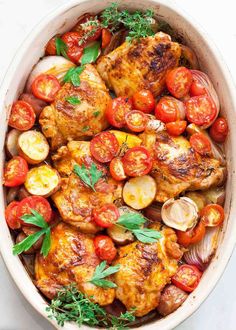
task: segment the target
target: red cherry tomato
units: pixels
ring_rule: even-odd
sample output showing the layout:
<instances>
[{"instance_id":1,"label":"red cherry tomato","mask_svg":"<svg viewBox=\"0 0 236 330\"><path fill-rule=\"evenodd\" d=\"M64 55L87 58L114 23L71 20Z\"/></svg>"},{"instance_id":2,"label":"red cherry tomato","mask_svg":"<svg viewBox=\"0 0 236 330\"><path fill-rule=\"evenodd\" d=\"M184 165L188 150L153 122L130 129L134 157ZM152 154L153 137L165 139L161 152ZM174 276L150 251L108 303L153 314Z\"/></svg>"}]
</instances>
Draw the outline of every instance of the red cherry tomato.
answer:
<instances>
[{"instance_id":1,"label":"red cherry tomato","mask_svg":"<svg viewBox=\"0 0 236 330\"><path fill-rule=\"evenodd\" d=\"M117 157L115 158L113 158L111 162L109 167L111 175L114 179L114 180L119 181L121 181L127 178L126 177L124 170L123 164L121 159Z\"/></svg>"},{"instance_id":2,"label":"red cherry tomato","mask_svg":"<svg viewBox=\"0 0 236 330\"><path fill-rule=\"evenodd\" d=\"M125 118L127 127L132 131L135 132L140 132L144 131L145 127L146 127L147 119L146 115L141 111L137 110L133 110L126 114Z\"/></svg>"},{"instance_id":3,"label":"red cherry tomato","mask_svg":"<svg viewBox=\"0 0 236 330\"><path fill-rule=\"evenodd\" d=\"M84 47L79 45L79 40L80 42L81 37L80 33L76 32L66 32L61 38L65 43L67 45L67 49L66 53L70 60L77 64L83 54L83 51Z\"/></svg>"},{"instance_id":4,"label":"red cherry tomato","mask_svg":"<svg viewBox=\"0 0 236 330\"><path fill-rule=\"evenodd\" d=\"M97 40L100 36L102 31L100 22L95 16L88 13L85 13L79 20L75 27L74 26L73 31L77 31L75 32L79 33L80 37L84 39L84 41L83 45L91 41L93 41ZM96 26L92 23L96 22ZM89 22L92 22L90 25Z\"/></svg>"},{"instance_id":5,"label":"red cherry tomato","mask_svg":"<svg viewBox=\"0 0 236 330\"><path fill-rule=\"evenodd\" d=\"M172 278L172 283L174 284L179 288L187 292L192 292L198 285L200 281L202 274L202 273L196 266L184 264L179 267L176 273Z\"/></svg>"},{"instance_id":6,"label":"red cherry tomato","mask_svg":"<svg viewBox=\"0 0 236 330\"><path fill-rule=\"evenodd\" d=\"M115 135L107 131L106 132L102 132L97 135L91 140L90 145L90 151L93 157L97 160L102 163L105 163L110 161L115 157L119 150L119 143Z\"/></svg>"},{"instance_id":7,"label":"red cherry tomato","mask_svg":"<svg viewBox=\"0 0 236 330\"><path fill-rule=\"evenodd\" d=\"M193 80L191 71L185 67L179 67L172 70L167 74L166 79L166 84L169 91L173 96L177 98L181 98L188 94L189 90Z\"/></svg>"},{"instance_id":8,"label":"red cherry tomato","mask_svg":"<svg viewBox=\"0 0 236 330\"><path fill-rule=\"evenodd\" d=\"M122 160L124 168L125 174L132 177L142 176L145 175L151 171L153 163L151 156L149 152L145 147L140 146L138 147L134 147L128 150L123 157Z\"/></svg>"},{"instance_id":9,"label":"red cherry tomato","mask_svg":"<svg viewBox=\"0 0 236 330\"><path fill-rule=\"evenodd\" d=\"M133 101L134 108L141 111L145 113L149 113L153 111L155 107L155 100L153 94L148 90L142 90L135 93L134 94L132 99Z\"/></svg>"},{"instance_id":10,"label":"red cherry tomato","mask_svg":"<svg viewBox=\"0 0 236 330\"><path fill-rule=\"evenodd\" d=\"M15 156L8 162L6 164L4 172L4 185L8 187L13 187L18 186L24 183L25 182L28 171L28 166L27 162L23 158L19 156Z\"/></svg>"},{"instance_id":11,"label":"red cherry tomato","mask_svg":"<svg viewBox=\"0 0 236 330\"><path fill-rule=\"evenodd\" d=\"M110 124L117 128L122 128L126 123L125 118L126 114L132 110L132 101L127 98L123 97L119 97L114 99L113 99L106 110L106 117L107 119Z\"/></svg>"},{"instance_id":12,"label":"red cherry tomato","mask_svg":"<svg viewBox=\"0 0 236 330\"><path fill-rule=\"evenodd\" d=\"M201 96L196 96L192 97L188 100L185 102L186 110L186 116L188 121L197 125L202 126L209 125L214 119L217 113L217 111L216 107L214 103L208 95L199 95Z\"/></svg>"},{"instance_id":13,"label":"red cherry tomato","mask_svg":"<svg viewBox=\"0 0 236 330\"><path fill-rule=\"evenodd\" d=\"M227 136L229 131L228 124L225 118L221 117L220 117L216 119L216 120L210 128L210 132L209 130L210 135L213 139L215 141L218 143L222 143L225 142Z\"/></svg>"},{"instance_id":14,"label":"red cherry tomato","mask_svg":"<svg viewBox=\"0 0 236 330\"><path fill-rule=\"evenodd\" d=\"M184 246L184 247L188 247L191 244L195 244L201 241L205 235L206 230L205 227L205 226L201 220L195 227L188 230L184 232L179 230L176 231L177 236L178 240L178 243Z\"/></svg>"},{"instance_id":15,"label":"red cherry tomato","mask_svg":"<svg viewBox=\"0 0 236 330\"><path fill-rule=\"evenodd\" d=\"M223 207L217 204L209 204L202 209L200 214L201 216L201 221L208 227L213 227L221 225L224 220L225 214L224 216L224 211Z\"/></svg>"},{"instance_id":16,"label":"red cherry tomato","mask_svg":"<svg viewBox=\"0 0 236 330\"><path fill-rule=\"evenodd\" d=\"M5 218L7 223L10 228L14 230L15 229L19 229L21 226L21 222L17 216L17 208L19 204L19 202L17 201L13 201L6 207L5 212Z\"/></svg>"},{"instance_id":17,"label":"red cherry tomato","mask_svg":"<svg viewBox=\"0 0 236 330\"><path fill-rule=\"evenodd\" d=\"M46 46L45 51L46 55L56 55L57 51L56 50L56 45L55 41L57 37L58 36L55 36L49 40Z\"/></svg>"},{"instance_id":18,"label":"red cherry tomato","mask_svg":"<svg viewBox=\"0 0 236 330\"><path fill-rule=\"evenodd\" d=\"M93 209L93 216L94 220L97 224L98 225L104 228L108 228L112 226L118 220L119 216L119 212L117 207L113 204L106 204L101 207L102 208L97 209Z\"/></svg>"},{"instance_id":19,"label":"red cherry tomato","mask_svg":"<svg viewBox=\"0 0 236 330\"><path fill-rule=\"evenodd\" d=\"M174 122L171 122L166 124L166 127L167 131L170 135L177 136L181 135L185 130L186 129L187 123L186 121L178 121Z\"/></svg>"},{"instance_id":20,"label":"red cherry tomato","mask_svg":"<svg viewBox=\"0 0 236 330\"><path fill-rule=\"evenodd\" d=\"M17 216L20 220L22 216L27 214L31 214L31 209L32 209L38 212L43 217L46 222L48 222L53 219L52 218L52 210L50 205L48 201L44 197L38 196L29 196L20 201L17 210ZM32 224L28 224L21 220L22 223L24 223L24 226L32 226Z\"/></svg>"},{"instance_id":21,"label":"red cherry tomato","mask_svg":"<svg viewBox=\"0 0 236 330\"><path fill-rule=\"evenodd\" d=\"M33 107L27 102L19 100L20 101L15 102L12 107L10 116L8 124L12 127L17 129L21 131L25 131L31 129L34 125L36 117Z\"/></svg>"},{"instance_id":22,"label":"red cherry tomato","mask_svg":"<svg viewBox=\"0 0 236 330\"><path fill-rule=\"evenodd\" d=\"M202 133L194 133L190 138L190 144L193 149L197 152L202 155L206 155L210 153L211 151L211 144L208 138Z\"/></svg>"},{"instance_id":23,"label":"red cherry tomato","mask_svg":"<svg viewBox=\"0 0 236 330\"><path fill-rule=\"evenodd\" d=\"M103 235L99 235L94 238L94 243L95 251L97 255L101 260L105 260L108 262L112 262L115 257L116 257L117 251L113 242L111 238L107 236Z\"/></svg>"},{"instance_id":24,"label":"red cherry tomato","mask_svg":"<svg viewBox=\"0 0 236 330\"><path fill-rule=\"evenodd\" d=\"M185 112L185 108L184 103L179 100L178 100L173 97L165 96L160 99L160 100L156 106L155 111L155 117L165 123L174 122L180 119L184 119Z\"/></svg>"},{"instance_id":25,"label":"red cherry tomato","mask_svg":"<svg viewBox=\"0 0 236 330\"><path fill-rule=\"evenodd\" d=\"M105 28L103 29L102 30L102 49L106 48L109 44L111 40L112 36L111 32L107 29Z\"/></svg>"},{"instance_id":26,"label":"red cherry tomato","mask_svg":"<svg viewBox=\"0 0 236 330\"><path fill-rule=\"evenodd\" d=\"M205 95L207 92L205 87L200 84L197 80L193 80L192 85L191 83L190 91L189 91L191 96L196 96Z\"/></svg>"},{"instance_id":27,"label":"red cherry tomato","mask_svg":"<svg viewBox=\"0 0 236 330\"><path fill-rule=\"evenodd\" d=\"M53 102L57 93L60 89L61 88L59 80L54 76L52 75L42 74L35 78L35 79L32 84L32 91L34 95L34 96L47 102Z\"/></svg>"}]
</instances>

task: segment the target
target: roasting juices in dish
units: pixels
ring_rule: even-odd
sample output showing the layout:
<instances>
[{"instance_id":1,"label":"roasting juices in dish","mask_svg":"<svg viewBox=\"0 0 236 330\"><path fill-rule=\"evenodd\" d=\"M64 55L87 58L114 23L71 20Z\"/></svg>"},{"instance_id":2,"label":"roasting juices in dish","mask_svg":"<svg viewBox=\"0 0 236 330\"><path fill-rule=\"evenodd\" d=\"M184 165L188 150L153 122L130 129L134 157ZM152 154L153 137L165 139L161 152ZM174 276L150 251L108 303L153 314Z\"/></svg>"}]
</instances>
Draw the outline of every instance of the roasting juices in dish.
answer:
<instances>
[{"instance_id":1,"label":"roasting juices in dish","mask_svg":"<svg viewBox=\"0 0 236 330\"><path fill-rule=\"evenodd\" d=\"M222 146L227 137L228 129L227 120L219 115L220 106L218 97L209 77L199 69L196 56L166 23L154 19L152 11L130 13L119 10L117 4L113 4L98 15L85 13L70 31L54 36L45 47L45 56L36 64L28 78L24 92L12 105L9 121L9 131L6 138L6 162L4 172L4 182L7 192L6 220L15 240L13 254L21 256L37 287L48 300L47 314L61 325L68 321L106 328L122 329L143 324L155 318L166 316L176 310L196 288L217 247L217 238L224 220L224 204L226 173L226 164Z\"/></svg>"}]
</instances>

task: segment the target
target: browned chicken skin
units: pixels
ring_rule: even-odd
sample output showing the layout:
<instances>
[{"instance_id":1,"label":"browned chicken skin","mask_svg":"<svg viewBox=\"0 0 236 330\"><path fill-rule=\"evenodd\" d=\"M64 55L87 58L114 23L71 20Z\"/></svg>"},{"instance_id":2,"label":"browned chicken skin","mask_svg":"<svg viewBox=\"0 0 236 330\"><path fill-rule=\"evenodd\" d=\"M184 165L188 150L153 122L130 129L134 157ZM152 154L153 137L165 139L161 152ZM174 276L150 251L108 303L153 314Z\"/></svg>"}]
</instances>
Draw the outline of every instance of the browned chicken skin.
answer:
<instances>
[{"instance_id":1,"label":"browned chicken skin","mask_svg":"<svg viewBox=\"0 0 236 330\"><path fill-rule=\"evenodd\" d=\"M91 137L97 133L107 128L108 124L105 117L105 111L111 98L105 85L95 68L91 64L87 64L80 76L81 83L79 87L75 87L70 83L65 83L64 85L57 94L54 102L49 106L45 107L40 116L39 120L42 131L46 137L50 140L51 148L56 149L69 141L73 139L81 140L87 137ZM77 97L81 100L81 103L77 105L72 105L65 99L70 96Z\"/></svg>"},{"instance_id":2,"label":"browned chicken skin","mask_svg":"<svg viewBox=\"0 0 236 330\"><path fill-rule=\"evenodd\" d=\"M171 41L170 37L166 34L159 32L154 36L150 36L139 41L133 41L132 43L126 42L107 55L102 57L98 60L97 69L99 73L110 89L114 90L117 96L126 96L130 97L137 91L144 89L148 89L156 96L161 93L165 86L165 77L168 71L178 65L179 60L181 53L180 45Z\"/></svg>"},{"instance_id":3,"label":"browned chicken skin","mask_svg":"<svg viewBox=\"0 0 236 330\"><path fill-rule=\"evenodd\" d=\"M55 295L57 290L63 286L73 283L77 283L78 290L86 294L90 297L93 296L92 300L101 305L106 305L112 303L115 297L115 290L98 287L89 282L93 276L96 267L99 265L100 261L95 252L93 240L92 236L80 233L77 229L63 223L60 223L51 230L51 247L48 256L44 258L39 252L36 257L35 267L36 285L48 298L52 299Z\"/></svg>"}]
</instances>

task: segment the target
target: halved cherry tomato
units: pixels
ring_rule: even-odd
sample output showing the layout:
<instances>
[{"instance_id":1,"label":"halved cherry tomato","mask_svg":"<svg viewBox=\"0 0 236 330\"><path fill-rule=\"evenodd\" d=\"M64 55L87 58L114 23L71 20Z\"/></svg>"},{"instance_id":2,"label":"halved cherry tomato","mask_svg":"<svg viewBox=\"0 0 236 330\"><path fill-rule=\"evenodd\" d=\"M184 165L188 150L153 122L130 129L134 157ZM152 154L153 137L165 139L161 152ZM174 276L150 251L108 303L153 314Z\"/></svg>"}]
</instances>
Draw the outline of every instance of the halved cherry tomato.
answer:
<instances>
[{"instance_id":1,"label":"halved cherry tomato","mask_svg":"<svg viewBox=\"0 0 236 330\"><path fill-rule=\"evenodd\" d=\"M133 101L134 108L141 111L145 113L150 113L154 110L155 106L155 100L153 94L148 90L142 90L135 93L134 94L132 99Z\"/></svg>"},{"instance_id":2,"label":"halved cherry tomato","mask_svg":"<svg viewBox=\"0 0 236 330\"><path fill-rule=\"evenodd\" d=\"M101 207L102 208L97 209L93 209L93 216L94 220L97 224L98 225L104 228L108 228L114 225L117 220L118 220L119 216L119 211L117 207L113 204L106 204Z\"/></svg>"},{"instance_id":3,"label":"halved cherry tomato","mask_svg":"<svg viewBox=\"0 0 236 330\"><path fill-rule=\"evenodd\" d=\"M107 47L109 44L111 40L112 36L111 32L107 29L106 28L102 29L102 47L103 49Z\"/></svg>"},{"instance_id":4,"label":"halved cherry tomato","mask_svg":"<svg viewBox=\"0 0 236 330\"><path fill-rule=\"evenodd\" d=\"M206 155L210 153L211 151L211 144L208 138L202 133L194 133L190 138L190 144L193 149L197 152L202 155Z\"/></svg>"},{"instance_id":5,"label":"halved cherry tomato","mask_svg":"<svg viewBox=\"0 0 236 330\"><path fill-rule=\"evenodd\" d=\"M93 157L97 160L102 163L105 163L111 161L117 154L119 150L119 143L115 135L107 131L98 134L91 140L90 145L90 151Z\"/></svg>"},{"instance_id":6,"label":"halved cherry tomato","mask_svg":"<svg viewBox=\"0 0 236 330\"><path fill-rule=\"evenodd\" d=\"M171 122L166 124L166 127L167 131L170 135L177 136L181 135L185 130L187 125L187 122L185 121L174 121L176 122Z\"/></svg>"},{"instance_id":7,"label":"halved cherry tomato","mask_svg":"<svg viewBox=\"0 0 236 330\"><path fill-rule=\"evenodd\" d=\"M27 162L23 158L19 156L15 156L8 162L6 164L4 172L4 185L8 187L13 187L18 186L25 182L28 171L28 166Z\"/></svg>"},{"instance_id":8,"label":"halved cherry tomato","mask_svg":"<svg viewBox=\"0 0 236 330\"><path fill-rule=\"evenodd\" d=\"M172 283L176 285L179 288L187 292L192 292L198 285L200 281L202 274L202 273L197 267L192 265L184 264L179 267L176 273L172 278Z\"/></svg>"},{"instance_id":9,"label":"halved cherry tomato","mask_svg":"<svg viewBox=\"0 0 236 330\"><path fill-rule=\"evenodd\" d=\"M225 118L221 117L220 117L216 119L216 120L210 128L210 132L209 130L210 135L217 143L221 143L225 142L229 130L227 122Z\"/></svg>"},{"instance_id":10,"label":"halved cherry tomato","mask_svg":"<svg viewBox=\"0 0 236 330\"><path fill-rule=\"evenodd\" d=\"M44 197L38 196L29 196L20 201L17 210L17 216L20 220L22 216L27 214L31 214L31 209L32 209L38 212L43 217L46 222L48 222L53 219L52 218L52 210L50 205L48 201ZM21 220L22 223L24 223L24 226L32 226L32 224L28 224Z\"/></svg>"},{"instance_id":11,"label":"halved cherry tomato","mask_svg":"<svg viewBox=\"0 0 236 330\"><path fill-rule=\"evenodd\" d=\"M205 87L200 84L197 80L193 80L192 85L191 83L190 91L189 91L191 96L196 96L205 95L207 92Z\"/></svg>"},{"instance_id":12,"label":"halved cherry tomato","mask_svg":"<svg viewBox=\"0 0 236 330\"><path fill-rule=\"evenodd\" d=\"M141 176L145 175L151 171L153 163L153 161L149 152L145 147L140 146L138 147L134 147L128 150L125 154L122 159L123 164L126 175L133 177Z\"/></svg>"},{"instance_id":13,"label":"halved cherry tomato","mask_svg":"<svg viewBox=\"0 0 236 330\"><path fill-rule=\"evenodd\" d=\"M172 122L174 122L180 119L185 119L182 117L184 117L182 113L180 112L184 112L185 107L183 102L174 98L175 97L163 96L159 101L156 106L155 111L155 117L165 123Z\"/></svg>"},{"instance_id":14,"label":"halved cherry tomato","mask_svg":"<svg viewBox=\"0 0 236 330\"><path fill-rule=\"evenodd\" d=\"M116 257L117 251L117 250L111 238L105 235L99 235L94 238L94 242L95 252L97 255L101 260L105 260L109 262L114 261L112 260Z\"/></svg>"},{"instance_id":15,"label":"halved cherry tomato","mask_svg":"<svg viewBox=\"0 0 236 330\"><path fill-rule=\"evenodd\" d=\"M140 132L144 131L145 127L146 127L147 119L146 115L141 111L137 110L133 110L128 113L127 113L125 117L126 123L129 129L134 132Z\"/></svg>"},{"instance_id":16,"label":"halved cherry tomato","mask_svg":"<svg viewBox=\"0 0 236 330\"><path fill-rule=\"evenodd\" d=\"M36 116L33 108L29 103L24 101L18 100L17 102L13 104L8 124L12 127L17 129L21 131L25 131L28 130L33 127L35 122Z\"/></svg>"},{"instance_id":17,"label":"halved cherry tomato","mask_svg":"<svg viewBox=\"0 0 236 330\"><path fill-rule=\"evenodd\" d=\"M52 75L42 74L35 78L35 79L32 84L32 91L34 95L38 98L43 100L47 102L53 102L57 93L60 89L61 88L59 80L54 76Z\"/></svg>"},{"instance_id":18,"label":"halved cherry tomato","mask_svg":"<svg viewBox=\"0 0 236 330\"><path fill-rule=\"evenodd\" d=\"M225 215L224 216L224 211L223 207L217 204L210 204L208 205L207 205L202 209L200 214L201 216L201 221L208 227L213 227L221 225L223 223Z\"/></svg>"},{"instance_id":19,"label":"halved cherry tomato","mask_svg":"<svg viewBox=\"0 0 236 330\"><path fill-rule=\"evenodd\" d=\"M78 63L83 53L83 51L84 47L79 45L79 40L80 42L81 37L80 33L76 32L66 32L61 38L65 43L67 46L67 50L66 52L69 59L75 63Z\"/></svg>"},{"instance_id":20,"label":"halved cherry tomato","mask_svg":"<svg viewBox=\"0 0 236 330\"><path fill-rule=\"evenodd\" d=\"M55 41L57 37L58 36L55 36L49 40L46 46L45 51L46 55L56 55L57 51L56 50L56 45Z\"/></svg>"},{"instance_id":21,"label":"halved cherry tomato","mask_svg":"<svg viewBox=\"0 0 236 330\"><path fill-rule=\"evenodd\" d=\"M126 123L125 118L126 114L132 110L132 102L130 99L123 97L119 97L112 100L111 101L107 109L106 110L106 117L109 123L115 127L120 128L122 128Z\"/></svg>"},{"instance_id":22,"label":"halved cherry tomato","mask_svg":"<svg viewBox=\"0 0 236 330\"><path fill-rule=\"evenodd\" d=\"M177 230L176 232L178 240L178 243L184 246L184 247L188 247L190 244L194 244L200 242L203 238L205 236L205 232L206 232L204 223L201 220L195 227L188 230L184 232L184 231Z\"/></svg>"},{"instance_id":23,"label":"halved cherry tomato","mask_svg":"<svg viewBox=\"0 0 236 330\"><path fill-rule=\"evenodd\" d=\"M123 165L122 160L118 157L114 158L113 158L111 162L109 167L111 175L114 179L114 180L118 181L122 181L122 180L126 179L127 176L125 174Z\"/></svg>"},{"instance_id":24,"label":"halved cherry tomato","mask_svg":"<svg viewBox=\"0 0 236 330\"><path fill-rule=\"evenodd\" d=\"M79 20L75 27L74 26L73 31L77 31L75 32L79 33L80 37L84 39L84 43L88 43L88 42L97 40L100 36L102 31L100 22L95 16L88 13L85 13ZM91 22L91 24L88 23ZM94 24L95 22L96 24L96 25ZM86 39L85 37L86 35Z\"/></svg>"},{"instance_id":25,"label":"halved cherry tomato","mask_svg":"<svg viewBox=\"0 0 236 330\"><path fill-rule=\"evenodd\" d=\"M177 98L181 98L185 96L189 92L193 79L191 71L185 67L179 67L172 70L167 74L166 79L166 84L168 89L171 94Z\"/></svg>"},{"instance_id":26,"label":"halved cherry tomato","mask_svg":"<svg viewBox=\"0 0 236 330\"><path fill-rule=\"evenodd\" d=\"M192 97L188 100L185 102L186 110L186 116L189 122L193 123L200 126L207 125L215 118L217 111L216 107L214 103L208 95L199 95L201 96L196 96Z\"/></svg>"},{"instance_id":27,"label":"halved cherry tomato","mask_svg":"<svg viewBox=\"0 0 236 330\"><path fill-rule=\"evenodd\" d=\"M21 222L17 216L17 208L19 204L19 202L17 201L13 201L6 207L5 212L5 218L8 225L11 229L19 229L21 226Z\"/></svg>"}]
</instances>

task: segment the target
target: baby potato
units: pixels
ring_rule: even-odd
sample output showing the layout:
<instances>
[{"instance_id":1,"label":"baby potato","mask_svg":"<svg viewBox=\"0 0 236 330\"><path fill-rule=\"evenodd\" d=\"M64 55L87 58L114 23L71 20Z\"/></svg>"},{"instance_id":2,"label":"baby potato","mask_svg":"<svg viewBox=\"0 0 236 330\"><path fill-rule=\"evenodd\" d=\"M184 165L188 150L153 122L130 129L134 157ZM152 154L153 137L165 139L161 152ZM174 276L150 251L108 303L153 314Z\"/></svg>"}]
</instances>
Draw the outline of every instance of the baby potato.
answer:
<instances>
[{"instance_id":1,"label":"baby potato","mask_svg":"<svg viewBox=\"0 0 236 330\"><path fill-rule=\"evenodd\" d=\"M138 210L146 208L146 207L152 203L155 198L157 189L155 179L148 175L144 175L144 176L132 178L127 181L124 186L123 191L123 198L126 204L133 208L134 209Z\"/></svg>"},{"instance_id":2,"label":"baby potato","mask_svg":"<svg viewBox=\"0 0 236 330\"><path fill-rule=\"evenodd\" d=\"M18 146L19 154L30 164L38 164L45 160L48 155L49 151L49 145L46 139L42 133L35 130L30 130L21 134L18 139Z\"/></svg>"},{"instance_id":3,"label":"baby potato","mask_svg":"<svg viewBox=\"0 0 236 330\"><path fill-rule=\"evenodd\" d=\"M18 148L17 148L19 136L20 136L22 132L16 129L12 129L7 133L6 140L6 149L7 153L10 157L17 156L18 154Z\"/></svg>"},{"instance_id":4,"label":"baby potato","mask_svg":"<svg viewBox=\"0 0 236 330\"><path fill-rule=\"evenodd\" d=\"M109 235L116 244L122 246L130 243L134 241L134 237L132 233L130 231L123 227L115 225L114 225L107 229L108 236Z\"/></svg>"},{"instance_id":5,"label":"baby potato","mask_svg":"<svg viewBox=\"0 0 236 330\"><path fill-rule=\"evenodd\" d=\"M206 198L203 194L203 193L192 191L190 191L185 194L185 197L187 197L193 200L196 204L198 208L199 213L204 207L205 205L206 207L207 202Z\"/></svg>"},{"instance_id":6,"label":"baby potato","mask_svg":"<svg viewBox=\"0 0 236 330\"><path fill-rule=\"evenodd\" d=\"M29 193L33 195L47 197L51 195L59 189L60 185L60 177L56 169L53 168L48 165L40 165L42 166L35 167L30 170L27 174L26 180L24 184L25 184L25 187Z\"/></svg>"}]
</instances>

